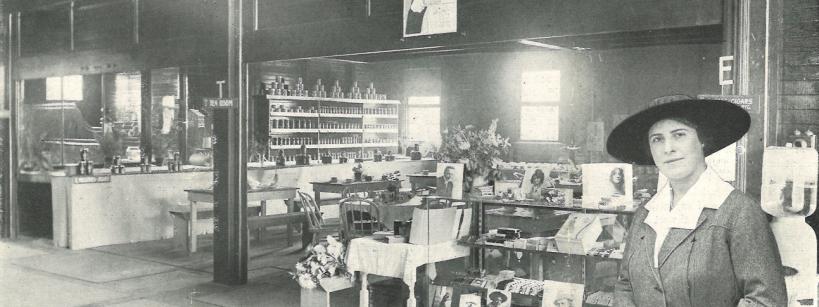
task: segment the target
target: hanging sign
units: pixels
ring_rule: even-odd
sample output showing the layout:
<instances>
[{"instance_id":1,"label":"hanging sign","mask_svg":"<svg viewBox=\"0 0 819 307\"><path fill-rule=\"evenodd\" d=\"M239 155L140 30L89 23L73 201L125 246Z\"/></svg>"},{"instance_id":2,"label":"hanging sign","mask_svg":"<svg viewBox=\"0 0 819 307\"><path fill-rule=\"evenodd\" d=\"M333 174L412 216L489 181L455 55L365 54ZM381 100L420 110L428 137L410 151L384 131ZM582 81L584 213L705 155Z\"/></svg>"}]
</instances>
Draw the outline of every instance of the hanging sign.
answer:
<instances>
[{"instance_id":1,"label":"hanging sign","mask_svg":"<svg viewBox=\"0 0 819 307\"><path fill-rule=\"evenodd\" d=\"M698 95L697 97L698 99L721 100L728 101L745 109L748 113L753 114L759 114L760 112L759 99L754 96L750 95Z\"/></svg>"},{"instance_id":2,"label":"hanging sign","mask_svg":"<svg viewBox=\"0 0 819 307\"><path fill-rule=\"evenodd\" d=\"M227 109L234 108L237 104L235 98L203 98L203 106L209 108L216 108Z\"/></svg>"}]
</instances>

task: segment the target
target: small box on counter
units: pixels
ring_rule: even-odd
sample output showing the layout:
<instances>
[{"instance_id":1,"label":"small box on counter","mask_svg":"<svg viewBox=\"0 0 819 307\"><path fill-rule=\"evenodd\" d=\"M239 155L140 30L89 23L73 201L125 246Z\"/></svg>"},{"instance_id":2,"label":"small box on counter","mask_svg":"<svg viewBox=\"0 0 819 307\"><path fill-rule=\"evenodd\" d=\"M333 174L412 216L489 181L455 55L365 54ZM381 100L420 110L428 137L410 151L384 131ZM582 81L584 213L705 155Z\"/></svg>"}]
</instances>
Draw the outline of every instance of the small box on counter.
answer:
<instances>
[{"instance_id":1,"label":"small box on counter","mask_svg":"<svg viewBox=\"0 0 819 307\"><path fill-rule=\"evenodd\" d=\"M521 229L509 228L502 227L497 229L497 233L500 234L504 235L506 238L511 239L519 239L521 234Z\"/></svg>"}]
</instances>

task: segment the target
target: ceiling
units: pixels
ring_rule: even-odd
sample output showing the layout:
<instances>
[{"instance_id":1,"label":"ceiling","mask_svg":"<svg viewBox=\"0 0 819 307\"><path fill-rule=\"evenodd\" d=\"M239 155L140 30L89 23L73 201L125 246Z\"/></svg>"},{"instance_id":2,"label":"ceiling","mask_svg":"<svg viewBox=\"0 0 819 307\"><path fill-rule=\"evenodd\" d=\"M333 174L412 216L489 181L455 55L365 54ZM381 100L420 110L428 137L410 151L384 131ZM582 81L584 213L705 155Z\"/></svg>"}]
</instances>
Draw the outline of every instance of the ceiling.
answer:
<instances>
[{"instance_id":1,"label":"ceiling","mask_svg":"<svg viewBox=\"0 0 819 307\"><path fill-rule=\"evenodd\" d=\"M509 52L555 50L603 50L645 47L667 45L700 44L718 44L724 42L722 25L708 25L691 27L629 32L604 33L576 36L531 38L527 40L557 47L553 49L523 44L518 40L466 45L443 46L403 50L395 50L358 54L344 55L328 57L334 59L357 62L375 62L443 55L494 52Z\"/></svg>"}]
</instances>

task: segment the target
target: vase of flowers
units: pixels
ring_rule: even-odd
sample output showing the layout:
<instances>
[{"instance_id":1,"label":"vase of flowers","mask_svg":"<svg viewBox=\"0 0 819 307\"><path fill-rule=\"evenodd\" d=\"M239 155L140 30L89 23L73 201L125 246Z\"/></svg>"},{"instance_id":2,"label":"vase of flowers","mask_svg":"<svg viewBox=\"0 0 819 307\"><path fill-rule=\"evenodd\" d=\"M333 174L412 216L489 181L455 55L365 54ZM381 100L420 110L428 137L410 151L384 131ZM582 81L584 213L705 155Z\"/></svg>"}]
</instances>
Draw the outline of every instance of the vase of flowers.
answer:
<instances>
[{"instance_id":1,"label":"vase of flowers","mask_svg":"<svg viewBox=\"0 0 819 307\"><path fill-rule=\"evenodd\" d=\"M343 244L331 236L327 236L327 242L322 242L312 247L308 255L300 260L295 266L295 271L290 273L292 278L296 280L301 287L307 289L313 289L322 286L326 291L330 292L346 286L347 287L352 286L353 280L353 275L346 270L345 255L345 249Z\"/></svg>"},{"instance_id":2,"label":"vase of flowers","mask_svg":"<svg viewBox=\"0 0 819 307\"><path fill-rule=\"evenodd\" d=\"M508 138L504 138L496 132L498 119L494 119L488 129L480 130L471 124L464 127L459 126L445 130L441 147L436 156L439 162L464 163L464 191L472 193L478 188L490 185L495 179L499 179L500 173L498 166L500 162L507 158L511 150L511 145Z\"/></svg>"}]
</instances>

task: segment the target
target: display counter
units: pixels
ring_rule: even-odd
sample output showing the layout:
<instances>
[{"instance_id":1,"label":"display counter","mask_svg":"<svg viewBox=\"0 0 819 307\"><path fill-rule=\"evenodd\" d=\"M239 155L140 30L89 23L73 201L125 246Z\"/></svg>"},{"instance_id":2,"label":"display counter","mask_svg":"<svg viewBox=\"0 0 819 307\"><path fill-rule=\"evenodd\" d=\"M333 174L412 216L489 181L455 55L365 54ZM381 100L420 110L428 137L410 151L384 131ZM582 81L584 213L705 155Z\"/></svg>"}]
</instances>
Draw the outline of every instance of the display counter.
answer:
<instances>
[{"instance_id":1,"label":"display counter","mask_svg":"<svg viewBox=\"0 0 819 307\"><path fill-rule=\"evenodd\" d=\"M173 220L169 207L187 203L185 189L208 188L212 185L213 173L209 168L186 167L182 171L174 172L155 170L150 173L140 173L138 168L126 168L125 173L120 175L112 175L106 170L95 169L93 176L67 176L61 173L51 173L53 221L53 239L55 246L81 249L107 245L164 239L173 237ZM303 166L288 166L277 168L255 164L248 167L248 182L251 186L261 184L299 187L302 191L313 193L310 182L327 181L333 176L342 180L353 177L353 163ZM400 160L385 162L362 162L364 173L376 177L388 172L399 171L403 174L417 173L426 170L434 171L436 164L434 160ZM267 215L287 212L285 206L269 201ZM212 220L203 220L203 226L212 228ZM402 184L409 188L409 182L404 178Z\"/></svg>"}]
</instances>

